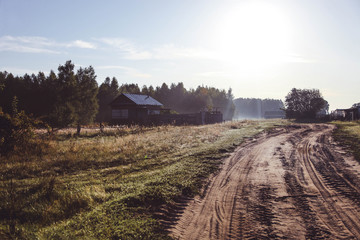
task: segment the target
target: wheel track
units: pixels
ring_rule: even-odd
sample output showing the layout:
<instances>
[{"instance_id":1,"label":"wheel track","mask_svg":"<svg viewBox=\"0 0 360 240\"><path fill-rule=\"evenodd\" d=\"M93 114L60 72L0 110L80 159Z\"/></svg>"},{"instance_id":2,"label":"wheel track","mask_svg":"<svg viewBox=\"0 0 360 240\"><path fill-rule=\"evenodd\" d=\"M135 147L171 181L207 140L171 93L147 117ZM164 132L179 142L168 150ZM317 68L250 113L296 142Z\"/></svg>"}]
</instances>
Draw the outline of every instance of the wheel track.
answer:
<instances>
[{"instance_id":1,"label":"wheel track","mask_svg":"<svg viewBox=\"0 0 360 240\"><path fill-rule=\"evenodd\" d=\"M350 210L338 206L337 201L342 202L343 196L348 196L345 194L333 195L328 188L328 186L341 193L344 193L343 188L347 185L343 183L345 182L339 180L339 176L333 168L331 172L331 177L328 173L325 182L322 177L326 171L324 160L324 158L318 158L314 161L311 157L310 150L312 149L311 140L305 140L301 142L301 147L298 149L303 163L312 181L312 182L319 192L328 210L328 212L332 212L356 238L360 238L360 228L359 224L360 220L357 210ZM329 160L326 157L325 160ZM343 184L339 184L340 181Z\"/></svg>"},{"instance_id":2,"label":"wheel track","mask_svg":"<svg viewBox=\"0 0 360 240\"><path fill-rule=\"evenodd\" d=\"M358 175L352 173L341 158L332 150L328 138L333 128L323 124L317 125L296 125L277 130L272 134L258 136L257 140L250 139L236 150L230 158L226 159L220 172L212 178L206 189L206 193L202 198L198 197L191 201L175 225L171 228L172 236L177 239L348 239L360 239L360 218L359 194L360 180Z\"/></svg>"}]
</instances>

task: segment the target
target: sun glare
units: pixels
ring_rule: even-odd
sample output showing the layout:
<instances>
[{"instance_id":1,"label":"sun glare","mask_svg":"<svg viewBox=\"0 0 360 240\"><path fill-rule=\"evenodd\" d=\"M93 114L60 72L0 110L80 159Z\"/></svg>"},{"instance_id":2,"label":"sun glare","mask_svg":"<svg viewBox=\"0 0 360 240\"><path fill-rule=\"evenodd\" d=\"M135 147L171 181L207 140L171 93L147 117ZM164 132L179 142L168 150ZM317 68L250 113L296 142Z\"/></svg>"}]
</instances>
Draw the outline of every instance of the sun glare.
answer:
<instances>
[{"instance_id":1,"label":"sun glare","mask_svg":"<svg viewBox=\"0 0 360 240\"><path fill-rule=\"evenodd\" d=\"M246 4L242 4L230 10L219 22L213 38L216 50L219 57L225 61L228 65L247 71L257 71L269 68L284 61L291 51L291 28L289 20L283 11L269 4L262 2L252 1Z\"/></svg>"}]
</instances>

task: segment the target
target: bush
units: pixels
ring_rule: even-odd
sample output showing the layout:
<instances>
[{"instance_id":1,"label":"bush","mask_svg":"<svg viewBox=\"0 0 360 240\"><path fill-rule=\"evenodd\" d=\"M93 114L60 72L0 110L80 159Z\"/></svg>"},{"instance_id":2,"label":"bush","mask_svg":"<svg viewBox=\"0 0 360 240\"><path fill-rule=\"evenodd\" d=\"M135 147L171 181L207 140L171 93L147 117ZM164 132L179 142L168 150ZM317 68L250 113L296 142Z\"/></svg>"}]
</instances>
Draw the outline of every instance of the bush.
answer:
<instances>
[{"instance_id":1,"label":"bush","mask_svg":"<svg viewBox=\"0 0 360 240\"><path fill-rule=\"evenodd\" d=\"M4 113L0 110L0 156L7 156L13 153L24 153L24 150L31 149L32 145L32 142L34 134L34 126L40 123L34 120L28 116L23 112L13 114L12 116Z\"/></svg>"}]
</instances>

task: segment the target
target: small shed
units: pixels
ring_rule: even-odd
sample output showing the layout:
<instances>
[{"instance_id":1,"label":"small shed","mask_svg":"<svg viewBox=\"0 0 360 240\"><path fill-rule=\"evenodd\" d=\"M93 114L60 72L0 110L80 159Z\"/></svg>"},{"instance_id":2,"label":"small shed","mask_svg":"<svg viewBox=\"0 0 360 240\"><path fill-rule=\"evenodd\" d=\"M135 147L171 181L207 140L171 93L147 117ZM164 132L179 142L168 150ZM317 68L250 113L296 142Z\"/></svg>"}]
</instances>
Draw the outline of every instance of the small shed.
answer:
<instances>
[{"instance_id":1,"label":"small shed","mask_svg":"<svg viewBox=\"0 0 360 240\"><path fill-rule=\"evenodd\" d=\"M147 124L150 120L150 116L155 115L160 115L163 105L152 97L147 95L135 94L122 93L109 104L112 110L112 122L118 124Z\"/></svg>"},{"instance_id":2,"label":"small shed","mask_svg":"<svg viewBox=\"0 0 360 240\"><path fill-rule=\"evenodd\" d=\"M360 118L360 107L354 107L352 108L343 110L345 111L345 119L349 121L359 120Z\"/></svg>"},{"instance_id":3,"label":"small shed","mask_svg":"<svg viewBox=\"0 0 360 240\"><path fill-rule=\"evenodd\" d=\"M334 120L345 120L346 112L345 114L346 109L338 109L334 110L331 114L331 118Z\"/></svg>"}]
</instances>

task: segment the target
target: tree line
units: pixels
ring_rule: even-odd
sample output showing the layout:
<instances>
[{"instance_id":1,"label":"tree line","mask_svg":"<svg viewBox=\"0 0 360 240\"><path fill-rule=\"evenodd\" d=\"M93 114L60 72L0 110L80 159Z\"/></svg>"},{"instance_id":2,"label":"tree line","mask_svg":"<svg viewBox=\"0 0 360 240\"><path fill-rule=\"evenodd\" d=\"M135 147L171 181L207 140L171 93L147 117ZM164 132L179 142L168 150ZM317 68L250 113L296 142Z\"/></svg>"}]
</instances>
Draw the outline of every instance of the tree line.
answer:
<instances>
[{"instance_id":1,"label":"tree line","mask_svg":"<svg viewBox=\"0 0 360 240\"><path fill-rule=\"evenodd\" d=\"M13 113L15 104L18 110L22 110L47 124L52 128L60 128L68 126L77 126L80 133L81 125L89 124L94 121L103 122L107 122L111 120L111 110L108 104L121 93L145 94L153 97L164 105L164 107L172 109L175 113L184 113L197 112L203 110L220 110L224 115L224 119L231 119L234 113L233 95L231 88L227 91L205 86L199 86L195 89L187 90L182 83L168 85L164 83L160 86L142 86L141 88L136 84L120 84L114 76L111 80L108 76L102 84L98 85L94 68L91 66L75 70L75 66L71 61L67 61L64 65L59 65L57 74L52 69L47 77L43 72L31 75L17 76L7 72L0 72L0 107L4 113Z\"/></svg>"},{"instance_id":2,"label":"tree line","mask_svg":"<svg viewBox=\"0 0 360 240\"><path fill-rule=\"evenodd\" d=\"M238 98L234 100L235 109L234 118L241 119L255 119L264 118L265 114L265 112L270 111L281 111L284 107L282 100L276 99L268 99L248 98Z\"/></svg>"}]
</instances>

